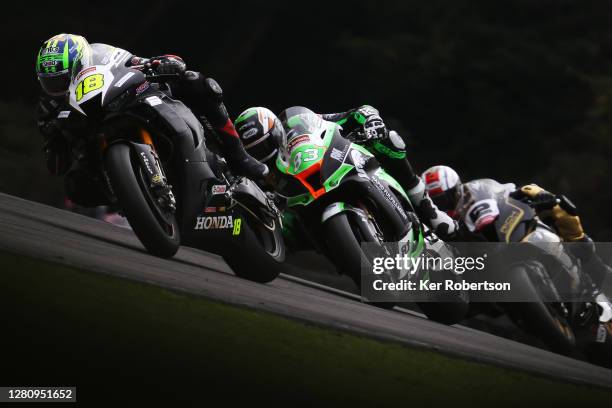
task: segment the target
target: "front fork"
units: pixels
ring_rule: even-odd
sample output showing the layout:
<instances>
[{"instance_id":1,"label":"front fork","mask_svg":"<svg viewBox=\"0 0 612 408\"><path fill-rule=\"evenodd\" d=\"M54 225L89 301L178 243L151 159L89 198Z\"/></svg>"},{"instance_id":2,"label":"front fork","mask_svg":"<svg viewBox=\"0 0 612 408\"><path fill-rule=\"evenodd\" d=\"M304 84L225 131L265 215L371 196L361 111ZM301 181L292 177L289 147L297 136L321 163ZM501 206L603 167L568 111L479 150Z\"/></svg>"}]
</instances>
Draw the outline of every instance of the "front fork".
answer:
<instances>
[{"instance_id":1,"label":"front fork","mask_svg":"<svg viewBox=\"0 0 612 408\"><path fill-rule=\"evenodd\" d=\"M150 134L145 129L141 129L140 132L142 143L138 143L130 141L128 143L132 151L138 159L141 168L145 170L143 174L154 199L157 201L157 205L166 212L172 214L176 211L176 200L172 190L172 185L168 184L167 178L165 174L158 155L154 147ZM99 135L100 139L100 146L102 153L107 149L109 145L104 135ZM105 170L104 175L111 193L114 195L108 176Z\"/></svg>"},{"instance_id":2,"label":"front fork","mask_svg":"<svg viewBox=\"0 0 612 408\"><path fill-rule=\"evenodd\" d=\"M157 154L152 145L135 143L129 143L140 163L145 170L146 179L149 183L149 187L152 192L160 207L167 212L172 213L176 210L176 200L172 191L172 186L168 183L162 167L161 162Z\"/></svg>"}]
</instances>

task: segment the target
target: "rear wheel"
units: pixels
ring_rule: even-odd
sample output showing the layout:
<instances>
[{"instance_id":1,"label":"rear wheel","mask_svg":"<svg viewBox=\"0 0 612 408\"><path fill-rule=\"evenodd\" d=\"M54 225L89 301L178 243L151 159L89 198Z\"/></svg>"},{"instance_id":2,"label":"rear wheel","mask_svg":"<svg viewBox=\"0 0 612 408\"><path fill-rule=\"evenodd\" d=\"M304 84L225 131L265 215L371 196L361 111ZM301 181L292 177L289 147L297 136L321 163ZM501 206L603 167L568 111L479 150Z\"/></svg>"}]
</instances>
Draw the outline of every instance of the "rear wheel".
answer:
<instances>
[{"instance_id":1,"label":"rear wheel","mask_svg":"<svg viewBox=\"0 0 612 408\"><path fill-rule=\"evenodd\" d=\"M447 325L457 324L465 318L469 311L469 294L465 291L438 291L432 293L427 301L416 302L422 312L426 315L428 319ZM437 271L431 273L428 278L432 282L443 283L447 280L459 281L461 278L452 271ZM441 256L435 252L431 251L431 256ZM430 254L430 251L425 252Z\"/></svg>"},{"instance_id":2,"label":"rear wheel","mask_svg":"<svg viewBox=\"0 0 612 408\"><path fill-rule=\"evenodd\" d=\"M519 321L521 326L541 339L553 351L564 354L571 354L575 352L575 346L576 342L573 330L557 308L558 304L538 300L531 302L519 302L510 304L511 310L514 319ZM540 293L539 285L535 284L530 276L530 269L528 265L515 265L508 271L508 277L511 282L513 290L517 293L522 293L527 299L541 299L544 297Z\"/></svg>"},{"instance_id":3,"label":"rear wheel","mask_svg":"<svg viewBox=\"0 0 612 408\"><path fill-rule=\"evenodd\" d=\"M164 258L169 258L177 253L180 243L178 225L174 214L166 213L158 207L148 186L139 162L134 160L129 145L118 143L110 146L106 152L105 163L114 193L117 198L119 207L128 220L131 227L146 249L152 254Z\"/></svg>"},{"instance_id":4,"label":"rear wheel","mask_svg":"<svg viewBox=\"0 0 612 408\"><path fill-rule=\"evenodd\" d=\"M588 342L584 348L584 352L589 362L608 368L612 368L612 322L600 323L597 316L596 321L593 325L588 325L589 332L584 334L589 338Z\"/></svg>"},{"instance_id":5,"label":"rear wheel","mask_svg":"<svg viewBox=\"0 0 612 408\"><path fill-rule=\"evenodd\" d=\"M283 264L285 257L285 246L280 226L277 221L268 226L253 218L249 215L241 218L241 224L239 229L234 229L240 242L239 248L233 254L225 255L224 259L228 264L237 276L260 283L266 283L276 279L282 270Z\"/></svg>"}]
</instances>

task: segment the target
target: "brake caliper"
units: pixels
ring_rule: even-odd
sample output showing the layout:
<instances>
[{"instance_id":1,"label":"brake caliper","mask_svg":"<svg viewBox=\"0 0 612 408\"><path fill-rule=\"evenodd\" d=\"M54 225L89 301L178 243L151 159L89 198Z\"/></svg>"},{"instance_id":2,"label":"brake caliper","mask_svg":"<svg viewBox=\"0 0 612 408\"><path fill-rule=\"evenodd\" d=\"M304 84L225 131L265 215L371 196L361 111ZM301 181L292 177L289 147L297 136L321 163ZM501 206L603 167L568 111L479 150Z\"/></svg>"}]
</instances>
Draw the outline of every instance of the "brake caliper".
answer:
<instances>
[{"instance_id":1,"label":"brake caliper","mask_svg":"<svg viewBox=\"0 0 612 408\"><path fill-rule=\"evenodd\" d=\"M153 156L156 173L151 180L151 188L157 200L158 205L163 209L171 213L173 213L176 209L176 201L172 189L172 185L168 184L161 165L159 158L154 150L151 150L151 155Z\"/></svg>"}]
</instances>

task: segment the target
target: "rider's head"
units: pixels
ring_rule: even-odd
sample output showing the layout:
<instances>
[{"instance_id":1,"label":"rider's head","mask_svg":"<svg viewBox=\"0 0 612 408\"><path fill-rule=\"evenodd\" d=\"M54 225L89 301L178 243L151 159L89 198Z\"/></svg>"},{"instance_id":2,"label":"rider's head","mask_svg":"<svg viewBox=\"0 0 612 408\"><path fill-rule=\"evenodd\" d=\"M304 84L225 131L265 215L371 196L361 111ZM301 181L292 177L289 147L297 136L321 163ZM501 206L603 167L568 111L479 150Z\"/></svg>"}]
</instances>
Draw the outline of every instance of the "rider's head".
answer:
<instances>
[{"instance_id":1,"label":"rider's head","mask_svg":"<svg viewBox=\"0 0 612 408\"><path fill-rule=\"evenodd\" d=\"M234 124L246 151L254 158L264 163L275 160L280 146L284 145L286 141L286 134L280 121L276 115L268 109L263 107L254 107L246 110L239 115Z\"/></svg>"},{"instance_id":2,"label":"rider's head","mask_svg":"<svg viewBox=\"0 0 612 408\"><path fill-rule=\"evenodd\" d=\"M36 72L40 83L43 89L48 95L55 96L61 96L67 93L70 82L71 72L74 65L80 58L84 49L88 49L89 45L85 38L77 35L67 34L59 34L44 42L38 53L36 63Z\"/></svg>"},{"instance_id":3,"label":"rider's head","mask_svg":"<svg viewBox=\"0 0 612 408\"><path fill-rule=\"evenodd\" d=\"M456 171L447 166L440 165L431 167L424 172L422 176L425 183L428 194L439 209L452 215L456 208L458 202L461 196L461 181Z\"/></svg>"}]
</instances>

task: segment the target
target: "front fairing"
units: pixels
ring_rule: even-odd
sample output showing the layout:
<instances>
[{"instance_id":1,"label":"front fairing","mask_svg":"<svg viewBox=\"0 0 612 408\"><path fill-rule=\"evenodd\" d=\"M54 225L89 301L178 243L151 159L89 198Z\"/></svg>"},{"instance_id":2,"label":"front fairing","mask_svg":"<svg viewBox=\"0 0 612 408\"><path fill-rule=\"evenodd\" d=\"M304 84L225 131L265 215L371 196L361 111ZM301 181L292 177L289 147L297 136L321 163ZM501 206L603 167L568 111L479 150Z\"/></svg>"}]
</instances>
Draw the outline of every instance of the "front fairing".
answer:
<instances>
[{"instance_id":1,"label":"front fairing","mask_svg":"<svg viewBox=\"0 0 612 408\"><path fill-rule=\"evenodd\" d=\"M276 163L277 169L284 175L296 181L287 183L292 191L289 206L302 205L308 205L321 196L337 188L345 177L355 171L366 177L365 171L367 163L374 159L372 154L366 149L349 141L341 136L337 124L325 121L310 111L304 112L299 111L296 115L287 117L283 123L288 134L286 145L281 147Z\"/></svg>"},{"instance_id":2,"label":"front fairing","mask_svg":"<svg viewBox=\"0 0 612 408\"><path fill-rule=\"evenodd\" d=\"M146 82L144 74L137 70L127 67L126 62L132 55L125 50L101 44L93 44L91 49L84 53L78 63L74 65L69 90L69 102L71 107L82 114L90 116L101 116L104 111L119 109L123 103L128 101L138 93L138 88Z\"/></svg>"}]
</instances>

